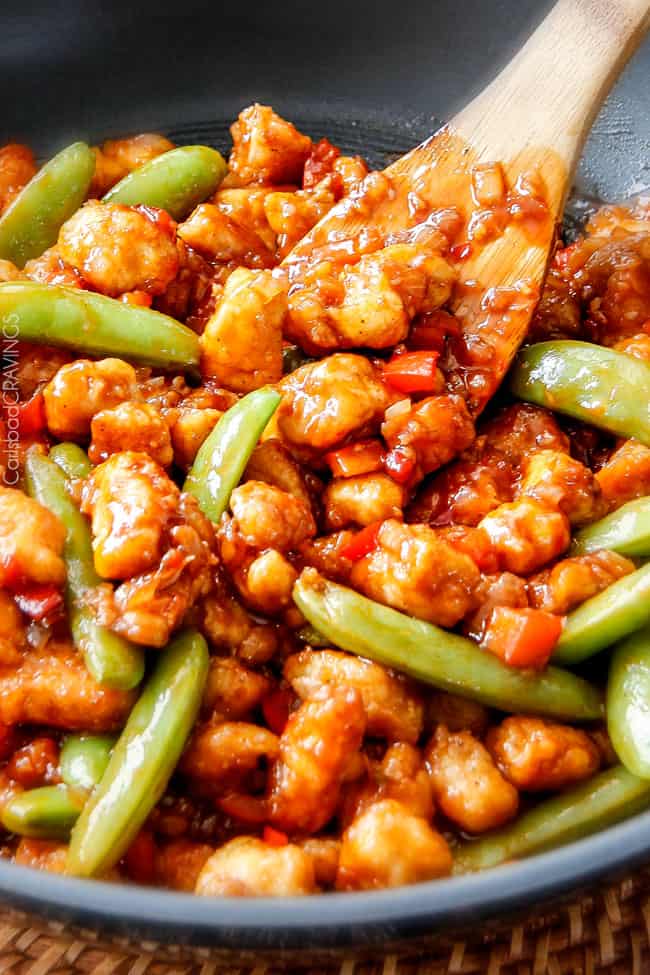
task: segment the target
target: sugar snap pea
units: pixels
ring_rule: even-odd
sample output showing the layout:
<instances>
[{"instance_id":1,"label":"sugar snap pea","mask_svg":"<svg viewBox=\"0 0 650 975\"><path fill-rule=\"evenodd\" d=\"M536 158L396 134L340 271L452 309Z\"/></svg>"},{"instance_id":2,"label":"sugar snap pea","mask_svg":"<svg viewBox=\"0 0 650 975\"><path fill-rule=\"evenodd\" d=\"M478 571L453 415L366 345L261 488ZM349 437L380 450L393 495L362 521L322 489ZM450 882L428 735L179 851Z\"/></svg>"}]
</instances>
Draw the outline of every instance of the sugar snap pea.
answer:
<instances>
[{"instance_id":1,"label":"sugar snap pea","mask_svg":"<svg viewBox=\"0 0 650 975\"><path fill-rule=\"evenodd\" d=\"M347 588L325 579L312 569L303 572L295 584L293 594L294 601L309 623L338 647L361 656L370 658L444 690L455 692L493 707L512 712L527 712L576 720L591 720L602 716L603 705L599 691L587 682L561 669L550 667L540 672L529 672L510 667L469 640L370 600Z\"/></svg>"},{"instance_id":2,"label":"sugar snap pea","mask_svg":"<svg viewBox=\"0 0 650 975\"><path fill-rule=\"evenodd\" d=\"M650 556L650 496L645 496L626 503L610 514L578 531L573 540L570 555L579 555L603 549L611 550L623 555L635 557Z\"/></svg>"},{"instance_id":3,"label":"sugar snap pea","mask_svg":"<svg viewBox=\"0 0 650 975\"><path fill-rule=\"evenodd\" d=\"M11 261L21 269L28 260L38 257L56 242L60 227L81 205L86 195L94 173L95 157L91 149L83 142L77 142L64 149L43 166L20 192L0 219L0 257Z\"/></svg>"},{"instance_id":4,"label":"sugar snap pea","mask_svg":"<svg viewBox=\"0 0 650 975\"><path fill-rule=\"evenodd\" d=\"M300 640L308 644L313 647L327 647L330 645L330 641L321 633L312 626L308 624L300 628L297 634Z\"/></svg>"},{"instance_id":5,"label":"sugar snap pea","mask_svg":"<svg viewBox=\"0 0 650 975\"><path fill-rule=\"evenodd\" d=\"M148 308L125 304L114 299L92 292L25 281L0 283L0 325L5 335L27 342L48 344L71 349L76 352L94 356L109 355L160 368L194 368L200 360L198 338L192 330L171 318Z\"/></svg>"},{"instance_id":6,"label":"sugar snap pea","mask_svg":"<svg viewBox=\"0 0 650 975\"><path fill-rule=\"evenodd\" d=\"M622 437L634 438L650 446L650 365L627 354L585 342L564 340L539 343L525 348L519 353L510 375L510 388L515 395L524 400L568 415Z\"/></svg>"},{"instance_id":7,"label":"sugar snap pea","mask_svg":"<svg viewBox=\"0 0 650 975\"><path fill-rule=\"evenodd\" d=\"M83 479L88 476L92 468L92 466L84 450L75 443L60 443L52 447L49 453L49 457L61 468L68 479Z\"/></svg>"},{"instance_id":8,"label":"sugar snap pea","mask_svg":"<svg viewBox=\"0 0 650 975\"><path fill-rule=\"evenodd\" d=\"M114 740L108 736L74 735L66 739L60 752L60 766L63 784L32 789L15 796L4 806L1 817L4 828L19 835L37 838L56 840L67 840L89 794L101 779L107 766Z\"/></svg>"},{"instance_id":9,"label":"sugar snap pea","mask_svg":"<svg viewBox=\"0 0 650 975\"><path fill-rule=\"evenodd\" d=\"M246 395L225 413L200 448L184 485L184 490L195 496L204 514L217 524L228 504L231 492L238 484L250 456L269 420L277 408L281 398L279 393L269 387L263 387Z\"/></svg>"},{"instance_id":10,"label":"sugar snap pea","mask_svg":"<svg viewBox=\"0 0 650 975\"><path fill-rule=\"evenodd\" d=\"M163 792L180 756L199 710L208 668L209 657L206 642L196 631L188 630L176 637L163 651L115 746L104 776L86 804L72 833L67 868L69 873L81 876L93 876L112 867L125 852Z\"/></svg>"},{"instance_id":11,"label":"sugar snap pea","mask_svg":"<svg viewBox=\"0 0 650 975\"><path fill-rule=\"evenodd\" d=\"M568 665L574 665L611 645L650 622L650 563L632 573L619 579L605 590L583 603L568 616L562 633L553 655L553 662Z\"/></svg>"},{"instance_id":12,"label":"sugar snap pea","mask_svg":"<svg viewBox=\"0 0 650 975\"><path fill-rule=\"evenodd\" d=\"M207 146L195 145L173 149L158 156L129 173L104 196L104 201L129 205L143 204L164 209L176 220L182 219L196 206L214 193L227 171L226 162L218 151Z\"/></svg>"},{"instance_id":13,"label":"sugar snap pea","mask_svg":"<svg viewBox=\"0 0 650 975\"><path fill-rule=\"evenodd\" d=\"M631 774L621 765L617 765L557 796L540 803L509 825L475 841L466 841L457 848L454 855L454 873L459 874L486 869L576 840L605 828L650 806L650 783Z\"/></svg>"},{"instance_id":14,"label":"sugar snap pea","mask_svg":"<svg viewBox=\"0 0 650 975\"><path fill-rule=\"evenodd\" d=\"M631 636L616 647L611 659L607 689L607 720L609 736L620 760L631 773L646 780L650 779L650 626L646 626Z\"/></svg>"},{"instance_id":15,"label":"sugar snap pea","mask_svg":"<svg viewBox=\"0 0 650 975\"><path fill-rule=\"evenodd\" d=\"M28 450L25 462L26 485L29 494L60 518L66 530L66 537L63 555L67 570L66 602L73 641L84 657L88 670L98 682L119 689L131 689L141 681L144 670L144 655L142 650L96 622L93 612L84 602L88 591L102 582L94 567L89 523L77 507L66 489L66 477L60 467L36 448Z\"/></svg>"},{"instance_id":16,"label":"sugar snap pea","mask_svg":"<svg viewBox=\"0 0 650 975\"><path fill-rule=\"evenodd\" d=\"M12 797L3 807L0 818L5 829L19 835L34 838L57 840L67 840L73 825L78 818L83 804L83 797L65 786L48 786L29 790Z\"/></svg>"},{"instance_id":17,"label":"sugar snap pea","mask_svg":"<svg viewBox=\"0 0 650 975\"><path fill-rule=\"evenodd\" d=\"M101 779L107 767L112 749L115 743L115 738L104 735L81 734L68 736L62 745L59 762L61 775L64 783L71 788L83 792L90 792Z\"/></svg>"}]
</instances>

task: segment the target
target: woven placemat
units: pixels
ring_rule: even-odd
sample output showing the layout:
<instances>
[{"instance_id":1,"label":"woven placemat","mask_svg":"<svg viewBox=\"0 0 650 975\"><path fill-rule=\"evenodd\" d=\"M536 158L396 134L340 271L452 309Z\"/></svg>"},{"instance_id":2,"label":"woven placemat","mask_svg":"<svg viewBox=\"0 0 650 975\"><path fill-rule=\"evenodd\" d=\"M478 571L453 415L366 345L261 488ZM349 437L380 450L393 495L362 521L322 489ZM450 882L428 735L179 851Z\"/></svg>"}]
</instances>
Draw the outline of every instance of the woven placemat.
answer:
<instances>
[{"instance_id":1,"label":"woven placemat","mask_svg":"<svg viewBox=\"0 0 650 975\"><path fill-rule=\"evenodd\" d=\"M539 912L513 925L479 929L467 936L444 940L434 933L416 942L389 946L382 955L376 948L342 953L324 951L266 955L138 941L46 921L11 909L0 914L0 972L15 975L239 975L334 975L537 975L648 975L650 971L650 867L616 884L592 892L577 901Z\"/></svg>"}]
</instances>

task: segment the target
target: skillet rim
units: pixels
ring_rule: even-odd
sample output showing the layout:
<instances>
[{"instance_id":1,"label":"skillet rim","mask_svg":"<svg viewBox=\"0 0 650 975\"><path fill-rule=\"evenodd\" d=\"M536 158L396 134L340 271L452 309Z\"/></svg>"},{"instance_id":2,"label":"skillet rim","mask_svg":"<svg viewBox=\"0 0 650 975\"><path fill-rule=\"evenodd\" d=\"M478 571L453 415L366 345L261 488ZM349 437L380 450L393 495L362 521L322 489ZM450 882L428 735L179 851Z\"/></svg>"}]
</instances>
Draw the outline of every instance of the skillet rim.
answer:
<instances>
[{"instance_id":1,"label":"skillet rim","mask_svg":"<svg viewBox=\"0 0 650 975\"><path fill-rule=\"evenodd\" d=\"M161 890L58 876L15 865L0 858L0 901L37 912L45 918L64 919L98 930L153 938L162 942L257 950L339 948L384 943L389 940L466 930L477 923L491 920L505 923L515 913L572 895L606 877L634 868L650 858L650 809L626 821L566 846L479 874L443 879L397 889L283 899L211 899ZM331 126L332 105L294 95L286 107L288 117L299 124L301 117L309 116L315 128ZM390 112L364 105L360 97L359 115L389 132L396 126L395 138L404 139L405 134ZM415 135L407 144L415 144L418 125L431 124L428 114L414 118L408 113ZM600 143L615 143L621 135L604 129L600 134ZM228 114L225 102L215 106L212 125ZM344 106L337 103L335 117L348 122ZM175 129L161 120L160 131ZM124 134L125 127L115 122L115 131ZM107 138L110 126L104 126L101 131ZM639 53L636 58L647 60L648 55ZM247 102L243 91L237 101Z\"/></svg>"},{"instance_id":2,"label":"skillet rim","mask_svg":"<svg viewBox=\"0 0 650 975\"><path fill-rule=\"evenodd\" d=\"M312 950L374 945L421 935L438 935L465 930L480 921L503 922L534 904L541 907L565 895L574 894L602 878L641 864L650 852L650 809L621 823L557 849L477 874L440 879L410 886L373 892L331 893L299 898L203 898L195 895L50 874L0 860L0 900L19 908L38 911L45 919L67 920L82 926L183 945L244 950Z\"/></svg>"}]
</instances>

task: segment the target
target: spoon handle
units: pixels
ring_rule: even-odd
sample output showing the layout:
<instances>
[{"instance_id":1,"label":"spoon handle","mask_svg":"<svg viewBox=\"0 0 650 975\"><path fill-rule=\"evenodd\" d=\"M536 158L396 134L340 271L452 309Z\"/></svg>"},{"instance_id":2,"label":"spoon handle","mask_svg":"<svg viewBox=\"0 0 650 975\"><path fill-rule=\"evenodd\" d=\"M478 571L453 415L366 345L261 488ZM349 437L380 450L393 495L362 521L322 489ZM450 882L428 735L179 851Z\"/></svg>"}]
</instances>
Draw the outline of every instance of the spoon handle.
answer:
<instances>
[{"instance_id":1,"label":"spoon handle","mask_svg":"<svg viewBox=\"0 0 650 975\"><path fill-rule=\"evenodd\" d=\"M500 145L504 156L511 157L514 151L533 147L552 146L571 172L596 114L623 67L643 39L650 21L650 0L559 0L521 49L491 84L459 113L455 121L460 132L471 134L473 143L489 145L493 158L498 158Z\"/></svg>"}]
</instances>

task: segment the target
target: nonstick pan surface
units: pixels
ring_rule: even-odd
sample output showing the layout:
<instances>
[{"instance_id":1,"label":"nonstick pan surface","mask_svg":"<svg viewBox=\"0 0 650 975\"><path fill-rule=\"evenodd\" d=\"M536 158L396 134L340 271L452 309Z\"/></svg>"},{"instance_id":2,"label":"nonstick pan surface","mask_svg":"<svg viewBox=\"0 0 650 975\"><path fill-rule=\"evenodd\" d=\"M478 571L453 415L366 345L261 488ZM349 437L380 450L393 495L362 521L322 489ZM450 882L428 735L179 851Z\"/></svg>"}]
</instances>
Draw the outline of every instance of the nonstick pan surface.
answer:
<instances>
[{"instance_id":1,"label":"nonstick pan surface","mask_svg":"<svg viewBox=\"0 0 650 975\"><path fill-rule=\"evenodd\" d=\"M203 141L227 150L229 122L251 101L267 102L314 137L326 135L345 150L362 154L378 167L421 140L491 78L551 6L534 0L330 0L322 5L293 0L241 4L199 0L74 0L4 1L0 6L1 141L28 141L42 158L77 137L93 141L113 135L158 129L180 143ZM212 900L146 889L79 881L31 871L0 861L0 899L52 917L69 919L93 927L177 942L245 948L311 948L387 942L433 932L466 929L485 919L504 918L650 860L650 811L584 841L486 874L373 893L322 896L295 900ZM646 43L630 64L595 125L576 179L579 198L617 200L650 188L650 44Z\"/></svg>"}]
</instances>

